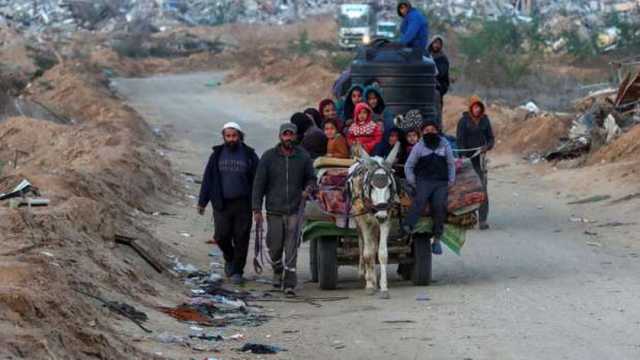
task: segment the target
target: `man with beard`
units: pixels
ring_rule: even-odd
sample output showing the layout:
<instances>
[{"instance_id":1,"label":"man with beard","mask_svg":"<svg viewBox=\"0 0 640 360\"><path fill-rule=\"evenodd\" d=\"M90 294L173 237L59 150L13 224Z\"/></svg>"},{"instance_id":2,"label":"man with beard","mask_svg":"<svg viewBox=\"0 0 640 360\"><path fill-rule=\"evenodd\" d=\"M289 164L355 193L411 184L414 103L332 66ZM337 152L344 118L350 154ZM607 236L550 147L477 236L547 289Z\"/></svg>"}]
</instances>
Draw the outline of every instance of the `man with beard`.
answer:
<instances>
[{"instance_id":1,"label":"man with beard","mask_svg":"<svg viewBox=\"0 0 640 360\"><path fill-rule=\"evenodd\" d=\"M198 204L198 213L203 216L207 204L211 202L214 212L215 239L223 253L225 261L225 273L235 285L243 283L243 276L248 250L252 223L251 204L252 187L258 163L258 157L253 149L244 143L244 134L241 128L237 123L229 122L222 127L223 145L213 146L213 151L204 172Z\"/></svg>"},{"instance_id":2,"label":"man with beard","mask_svg":"<svg viewBox=\"0 0 640 360\"><path fill-rule=\"evenodd\" d=\"M427 204L429 205L433 222L433 233L432 253L439 255L443 253L440 242L444 229L444 225L447 215L448 193L448 187L453 185L455 181L455 160L449 142L440 134L437 124L431 120L426 120L422 127L422 140L414 146L405 165L405 174L408 184L415 188L415 195L407 216L403 225L403 230L408 233L412 232Z\"/></svg>"},{"instance_id":3,"label":"man with beard","mask_svg":"<svg viewBox=\"0 0 640 360\"><path fill-rule=\"evenodd\" d=\"M256 223L263 223L262 209L264 200L266 209L268 230L267 235L267 245L274 273L273 284L274 288L283 289L287 296L295 296L295 288L297 284L296 265L302 219L299 212L303 210L304 200L315 187L316 183L316 177L310 155L301 147L295 145L296 136L298 129L294 123L286 123L281 125L279 132L279 144L264 153L259 163L253 187L253 210Z\"/></svg>"}]
</instances>

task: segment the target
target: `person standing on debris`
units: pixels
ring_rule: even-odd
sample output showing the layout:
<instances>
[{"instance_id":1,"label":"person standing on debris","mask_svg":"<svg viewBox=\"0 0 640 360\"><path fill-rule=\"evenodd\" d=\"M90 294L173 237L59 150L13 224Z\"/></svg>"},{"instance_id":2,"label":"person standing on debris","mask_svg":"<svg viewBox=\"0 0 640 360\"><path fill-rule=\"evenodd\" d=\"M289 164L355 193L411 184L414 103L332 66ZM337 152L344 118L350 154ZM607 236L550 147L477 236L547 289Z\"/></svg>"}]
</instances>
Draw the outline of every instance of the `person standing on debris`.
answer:
<instances>
[{"instance_id":1,"label":"person standing on debris","mask_svg":"<svg viewBox=\"0 0 640 360\"><path fill-rule=\"evenodd\" d=\"M297 284L296 265L305 199L316 187L316 177L311 158L305 150L295 145L296 135L298 131L297 127L291 123L286 123L281 125L279 132L279 144L264 153L258 166L253 189L253 208L255 223L263 224L262 208L264 199L266 206L268 231L267 236L267 245L274 273L273 286L277 288L283 288L287 296L295 296L295 288Z\"/></svg>"},{"instance_id":2,"label":"person standing on debris","mask_svg":"<svg viewBox=\"0 0 640 360\"><path fill-rule=\"evenodd\" d=\"M443 254L440 241L444 231L444 224L447 216L448 188L454 184L456 172L454 156L449 143L440 133L437 123L432 120L426 120L422 127L422 140L414 146L405 165L405 174L408 184L415 188L415 195L403 226L403 232L412 233L419 219L427 204L429 205L433 222L433 235L432 252L437 255Z\"/></svg>"},{"instance_id":3,"label":"person standing on debris","mask_svg":"<svg viewBox=\"0 0 640 360\"><path fill-rule=\"evenodd\" d=\"M400 0L397 6L397 13L403 20L400 28L401 36L399 42L404 46L420 50L424 54L426 53L426 49L428 38L428 22L418 9L413 8L410 2L406 0Z\"/></svg>"},{"instance_id":4,"label":"person standing on debris","mask_svg":"<svg viewBox=\"0 0 640 360\"><path fill-rule=\"evenodd\" d=\"M198 205L198 213L202 216L209 201L212 205L215 230L214 237L223 253L225 261L225 275L230 278L234 284L240 284L244 281L243 276L249 245L251 226L252 228L251 198L254 179L259 160L254 150L244 143L244 134L238 123L230 122L223 125L222 134L224 143L214 147L203 176Z\"/></svg>"},{"instance_id":5,"label":"person standing on debris","mask_svg":"<svg viewBox=\"0 0 640 360\"><path fill-rule=\"evenodd\" d=\"M440 117L442 117L443 107L443 100L445 95L448 91L450 85L449 74L450 63L448 58L443 49L444 45L444 41L442 36L436 35L432 39L428 48L428 52L433 59L436 65L438 71L436 87L438 98L439 96L439 111Z\"/></svg>"},{"instance_id":6,"label":"person standing on debris","mask_svg":"<svg viewBox=\"0 0 640 360\"><path fill-rule=\"evenodd\" d=\"M470 100L469 111L463 113L462 117L459 121L457 127L457 141L458 147L462 150L467 150L462 152L463 155L471 158L474 169L480 178L483 186L483 190L487 196L485 201L479 210L479 229L484 230L490 229L487 221L489 209L486 158L486 153L492 149L495 141L489 117L485 113L485 105L478 96L472 96Z\"/></svg>"}]
</instances>

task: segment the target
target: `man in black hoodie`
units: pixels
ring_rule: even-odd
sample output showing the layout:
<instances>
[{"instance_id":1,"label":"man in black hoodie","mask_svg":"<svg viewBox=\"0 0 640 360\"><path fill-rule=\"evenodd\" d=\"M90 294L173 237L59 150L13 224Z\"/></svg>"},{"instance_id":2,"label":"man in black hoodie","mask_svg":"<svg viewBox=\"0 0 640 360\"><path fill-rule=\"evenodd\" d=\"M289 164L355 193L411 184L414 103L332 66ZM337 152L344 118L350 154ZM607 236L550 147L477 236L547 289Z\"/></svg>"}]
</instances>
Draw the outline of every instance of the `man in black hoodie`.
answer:
<instances>
[{"instance_id":1,"label":"man in black hoodie","mask_svg":"<svg viewBox=\"0 0 640 360\"><path fill-rule=\"evenodd\" d=\"M243 276L249 246L250 234L252 224L251 201L252 189L258 163L258 157L253 149L243 143L244 135L240 126L236 123L231 122L224 125L222 131L224 143L214 147L204 173L198 204L198 213L203 215L207 204L211 202L214 212L215 239L223 253L225 261L225 275L231 279L234 284L240 284L244 281Z\"/></svg>"},{"instance_id":2,"label":"man in black hoodie","mask_svg":"<svg viewBox=\"0 0 640 360\"><path fill-rule=\"evenodd\" d=\"M440 106L439 112L442 116L443 106L443 100L445 95L448 91L450 85L449 72L450 65L449 60L443 49L444 45L444 38L436 34L432 39L429 45L428 50L436 65L438 72L436 89L439 94Z\"/></svg>"},{"instance_id":3,"label":"man in black hoodie","mask_svg":"<svg viewBox=\"0 0 640 360\"><path fill-rule=\"evenodd\" d=\"M294 123L286 123L281 125L279 133L280 143L273 148L265 152L260 160L253 187L253 210L256 223L263 223L262 208L264 202L266 206L267 218L267 244L274 274L273 284L274 288L283 288L286 296L295 296L294 290L297 284L296 264L300 233L301 221L300 215L303 208L304 200L316 185L316 177L311 157L302 147L295 145L296 135L299 131Z\"/></svg>"}]
</instances>

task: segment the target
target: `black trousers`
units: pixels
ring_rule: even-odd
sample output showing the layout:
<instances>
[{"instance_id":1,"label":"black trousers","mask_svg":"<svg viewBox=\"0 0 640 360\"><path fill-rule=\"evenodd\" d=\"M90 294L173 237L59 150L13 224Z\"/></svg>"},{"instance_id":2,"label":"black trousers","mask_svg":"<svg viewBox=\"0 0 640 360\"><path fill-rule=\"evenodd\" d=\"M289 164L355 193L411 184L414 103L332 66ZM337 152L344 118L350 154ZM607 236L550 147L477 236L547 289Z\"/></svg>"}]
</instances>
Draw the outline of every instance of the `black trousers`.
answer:
<instances>
[{"instance_id":1,"label":"black trousers","mask_svg":"<svg viewBox=\"0 0 640 360\"><path fill-rule=\"evenodd\" d=\"M215 239L223 253L225 262L232 264L232 274L243 274L249 248L250 234L252 226L252 221L251 200L247 198L246 199L226 200L224 210L220 211L214 211Z\"/></svg>"},{"instance_id":2,"label":"black trousers","mask_svg":"<svg viewBox=\"0 0 640 360\"><path fill-rule=\"evenodd\" d=\"M489 210L488 185L488 177L486 167L484 170L482 164L484 160L484 156L479 156L472 159L472 163L473 167L480 179L482 183L483 190L487 196L485 201L478 210L479 220L480 223L484 223L487 221Z\"/></svg>"},{"instance_id":3,"label":"black trousers","mask_svg":"<svg viewBox=\"0 0 640 360\"><path fill-rule=\"evenodd\" d=\"M433 221L433 235L437 240L443 235L444 229L444 225L447 216L448 194L448 181L431 181L418 178L416 186L416 193L404 224L414 228L418 221L427 204L429 204L431 212L431 216Z\"/></svg>"}]
</instances>

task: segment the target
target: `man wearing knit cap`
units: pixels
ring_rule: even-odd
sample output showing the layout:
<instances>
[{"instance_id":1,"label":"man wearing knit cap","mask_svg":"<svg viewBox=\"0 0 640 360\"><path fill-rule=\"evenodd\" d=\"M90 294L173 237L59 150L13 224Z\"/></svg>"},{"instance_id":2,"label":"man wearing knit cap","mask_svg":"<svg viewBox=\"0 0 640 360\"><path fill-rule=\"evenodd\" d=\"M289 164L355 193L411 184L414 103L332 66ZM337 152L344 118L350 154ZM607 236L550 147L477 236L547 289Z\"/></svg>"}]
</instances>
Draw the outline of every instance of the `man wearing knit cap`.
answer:
<instances>
[{"instance_id":1,"label":"man wearing knit cap","mask_svg":"<svg viewBox=\"0 0 640 360\"><path fill-rule=\"evenodd\" d=\"M290 123L281 124L279 132L279 143L273 148L265 152L259 163L253 187L253 209L255 221L259 224L263 222L262 208L264 203L267 215L267 243L274 273L273 286L278 289L282 288L287 296L295 296L295 288L297 284L297 253L299 244L301 219L299 213L306 197L316 186L316 177L311 158L306 150L296 145L297 125Z\"/></svg>"},{"instance_id":2,"label":"man wearing knit cap","mask_svg":"<svg viewBox=\"0 0 640 360\"><path fill-rule=\"evenodd\" d=\"M198 213L203 215L208 202L212 203L215 231L214 237L223 253L225 261L225 274L235 284L240 284L244 281L243 276L249 245L250 233L252 224L251 199L254 178L258 164L258 157L253 149L244 143L244 134L240 126L234 122L229 122L224 125L222 129L223 144L213 147L213 151L204 172L198 204Z\"/></svg>"},{"instance_id":3,"label":"man wearing knit cap","mask_svg":"<svg viewBox=\"0 0 640 360\"><path fill-rule=\"evenodd\" d=\"M412 203L402 229L408 233L412 232L427 204L429 204L430 214L433 221L433 235L432 252L437 255L443 254L440 241L444 231L444 224L447 216L448 188L455 183L456 169L452 150L448 142L440 133L438 125L432 120L425 120L422 126L422 140L414 146L405 164L405 174L407 182L416 189Z\"/></svg>"}]
</instances>

